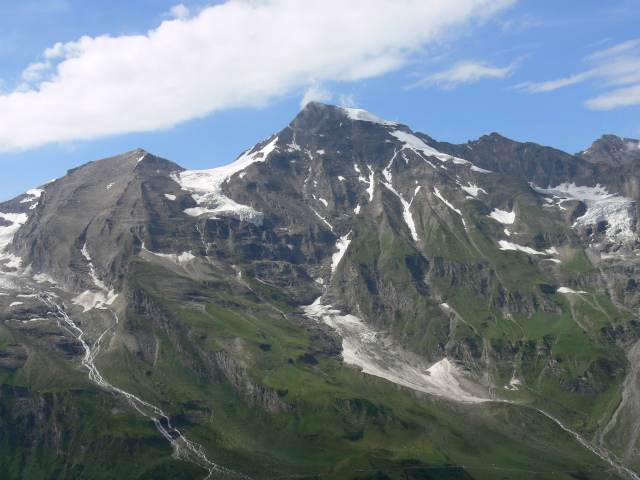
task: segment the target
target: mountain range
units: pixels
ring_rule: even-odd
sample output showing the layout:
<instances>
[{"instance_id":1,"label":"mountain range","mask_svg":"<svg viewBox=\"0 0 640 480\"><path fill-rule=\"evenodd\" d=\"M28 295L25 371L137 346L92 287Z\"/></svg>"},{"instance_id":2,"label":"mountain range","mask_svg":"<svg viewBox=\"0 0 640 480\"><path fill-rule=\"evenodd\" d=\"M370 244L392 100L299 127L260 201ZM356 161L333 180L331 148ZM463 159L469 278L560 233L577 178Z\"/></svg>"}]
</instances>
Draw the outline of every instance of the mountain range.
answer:
<instances>
[{"instance_id":1,"label":"mountain range","mask_svg":"<svg viewBox=\"0 0 640 480\"><path fill-rule=\"evenodd\" d=\"M74 168L64 176L0 204L0 470L5 478L358 478L363 479L640 478L640 402L639 243L640 153L637 140L605 135L576 156L549 147L513 141L496 133L459 145L442 142L365 111L311 102L282 130L241 154L232 165L206 170L189 170L141 149Z\"/></svg>"}]
</instances>

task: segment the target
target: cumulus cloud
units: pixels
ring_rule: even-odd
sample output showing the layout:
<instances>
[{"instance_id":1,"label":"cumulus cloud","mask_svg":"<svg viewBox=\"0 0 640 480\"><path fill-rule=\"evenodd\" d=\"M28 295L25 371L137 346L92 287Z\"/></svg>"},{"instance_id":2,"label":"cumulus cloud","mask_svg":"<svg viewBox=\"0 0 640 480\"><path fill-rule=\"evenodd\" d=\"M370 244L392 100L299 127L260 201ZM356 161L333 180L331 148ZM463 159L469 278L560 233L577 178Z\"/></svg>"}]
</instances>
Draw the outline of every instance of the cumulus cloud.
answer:
<instances>
[{"instance_id":1,"label":"cumulus cloud","mask_svg":"<svg viewBox=\"0 0 640 480\"><path fill-rule=\"evenodd\" d=\"M87 139L122 133L158 130L223 109L264 105L271 100L331 81L356 81L380 75L402 67L429 44L440 41L474 22L483 21L512 4L514 0L295 0L231 0L202 10L195 14L179 6L172 10L173 17L145 35L86 38L48 48L43 55L45 70L33 66L24 74L32 81L24 88L0 95L0 150L23 149L51 142Z\"/></svg>"},{"instance_id":2,"label":"cumulus cloud","mask_svg":"<svg viewBox=\"0 0 640 480\"><path fill-rule=\"evenodd\" d=\"M537 83L529 82L519 84L514 87L533 93L553 91L557 89L591 80L595 82L597 88L607 89L608 91L585 101L586 107L596 110L608 110L620 107L634 105L640 105L640 38L616 45L608 49L596 52L585 58L586 63L591 67L583 72L559 79Z\"/></svg>"},{"instance_id":3,"label":"cumulus cloud","mask_svg":"<svg viewBox=\"0 0 640 480\"><path fill-rule=\"evenodd\" d=\"M174 18L183 20L188 19L190 15L190 11L188 7L187 8L184 4L181 4L174 6L170 9L169 16Z\"/></svg>"},{"instance_id":4,"label":"cumulus cloud","mask_svg":"<svg viewBox=\"0 0 640 480\"><path fill-rule=\"evenodd\" d=\"M494 67L486 63L468 60L459 62L448 70L427 76L410 87L436 85L442 89L449 90L453 89L462 84L466 84L475 83L481 80L489 78L503 78L510 74L517 66L517 61L506 67Z\"/></svg>"}]
</instances>

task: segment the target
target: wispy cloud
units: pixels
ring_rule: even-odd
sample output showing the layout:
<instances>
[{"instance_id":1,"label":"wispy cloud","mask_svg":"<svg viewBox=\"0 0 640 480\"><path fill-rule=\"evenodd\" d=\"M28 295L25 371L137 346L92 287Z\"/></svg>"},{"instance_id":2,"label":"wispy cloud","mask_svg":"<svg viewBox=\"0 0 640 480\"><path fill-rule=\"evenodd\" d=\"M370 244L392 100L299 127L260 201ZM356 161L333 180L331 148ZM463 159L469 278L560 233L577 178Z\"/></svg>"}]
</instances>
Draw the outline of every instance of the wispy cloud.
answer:
<instances>
[{"instance_id":1,"label":"wispy cloud","mask_svg":"<svg viewBox=\"0 0 640 480\"><path fill-rule=\"evenodd\" d=\"M303 107L311 101L325 102L329 102L333 97L332 93L328 89L323 86L316 83L311 85L307 88L302 100L299 106Z\"/></svg>"},{"instance_id":2,"label":"wispy cloud","mask_svg":"<svg viewBox=\"0 0 640 480\"><path fill-rule=\"evenodd\" d=\"M466 84L475 83L484 79L493 78L502 79L509 75L517 67L518 61L512 62L509 66L503 67L496 67L484 62L467 60L459 62L447 70L439 73L428 75L418 82L408 87L427 86L436 85L440 88L446 90L450 90L455 88L462 84Z\"/></svg>"},{"instance_id":3,"label":"wispy cloud","mask_svg":"<svg viewBox=\"0 0 640 480\"><path fill-rule=\"evenodd\" d=\"M594 81L597 88L610 90L600 95L586 100L585 104L588 108L596 110L608 110L620 107L640 104L640 38L616 45L608 49L596 52L585 58L586 63L592 68L568 77L538 83L527 82L516 85L515 87L531 93L548 92L590 80Z\"/></svg>"},{"instance_id":4,"label":"wispy cloud","mask_svg":"<svg viewBox=\"0 0 640 480\"><path fill-rule=\"evenodd\" d=\"M203 9L195 14L185 7L174 7L168 20L146 35L86 38L48 48L41 59L25 70L24 83L13 91L0 96L0 150L25 149L46 143L94 138L122 133L163 129L192 118L203 117L215 111L237 107L261 106L276 98L308 90L310 86L335 81L354 81L374 77L400 68L428 45L444 40L461 26L468 28L472 22L485 20L512 4L515 0L273 0L230 0L223 4Z\"/></svg>"},{"instance_id":5,"label":"wispy cloud","mask_svg":"<svg viewBox=\"0 0 640 480\"><path fill-rule=\"evenodd\" d=\"M357 108L358 106L357 102L354 97L353 93L349 94L341 94L340 97L340 105L344 107L351 108Z\"/></svg>"}]
</instances>

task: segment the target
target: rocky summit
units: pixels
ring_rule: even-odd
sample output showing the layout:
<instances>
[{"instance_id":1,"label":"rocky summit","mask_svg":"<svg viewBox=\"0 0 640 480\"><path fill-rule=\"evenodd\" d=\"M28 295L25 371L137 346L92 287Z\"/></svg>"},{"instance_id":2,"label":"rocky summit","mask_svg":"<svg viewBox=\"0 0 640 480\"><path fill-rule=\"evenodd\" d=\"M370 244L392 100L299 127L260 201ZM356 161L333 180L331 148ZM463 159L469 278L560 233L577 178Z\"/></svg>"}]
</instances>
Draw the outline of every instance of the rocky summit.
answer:
<instances>
[{"instance_id":1,"label":"rocky summit","mask_svg":"<svg viewBox=\"0 0 640 480\"><path fill-rule=\"evenodd\" d=\"M639 269L640 157L622 157L608 135L577 156L532 143L520 143L493 133L462 145L444 143L368 112L311 102L283 130L242 153L232 165L206 170L189 170L141 150L85 164L0 206L0 469L3 478L186 478L470 479L523 478L640 479L640 377Z\"/></svg>"}]
</instances>

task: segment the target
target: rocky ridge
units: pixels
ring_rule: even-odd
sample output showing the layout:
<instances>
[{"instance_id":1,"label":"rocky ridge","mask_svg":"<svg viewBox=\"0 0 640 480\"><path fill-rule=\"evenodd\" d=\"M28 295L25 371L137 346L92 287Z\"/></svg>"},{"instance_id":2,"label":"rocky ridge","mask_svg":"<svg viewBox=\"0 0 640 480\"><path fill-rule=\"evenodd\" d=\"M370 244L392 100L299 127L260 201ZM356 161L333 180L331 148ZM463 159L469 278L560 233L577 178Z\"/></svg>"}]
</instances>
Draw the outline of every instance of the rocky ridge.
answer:
<instances>
[{"instance_id":1,"label":"rocky ridge","mask_svg":"<svg viewBox=\"0 0 640 480\"><path fill-rule=\"evenodd\" d=\"M627 478L640 463L633 453L635 437L616 420L636 416L634 402L612 400L633 390L624 374L634 371L625 354L638 340L638 188L637 161L620 166L596 164L548 147L511 141L495 133L461 146L442 143L365 111L310 102L284 130L243 153L231 166L192 172L141 150L80 166L64 177L0 205L3 269L2 368L30 388L40 385L25 373L42 358L54 358L79 381L81 351L37 298L44 290L56 296L96 349L96 364L118 387L170 409L172 422L196 437L212 460L256 477L266 475L249 461L254 451L238 447L235 434L215 410L239 402L228 415L240 422L246 409L258 408L265 430L256 436L246 424L240 427L264 448L273 448L277 421L296 423L303 456L309 456L315 442L341 437L342 452L358 451L360 438L369 438L355 418L365 411L379 419L382 430L405 432L426 420L409 419L397 409L413 395L426 395L435 406L425 418L448 417L450 409L465 408L469 419L453 423L463 437L483 424L473 409L492 408L529 418L518 405L538 405L587 443L578 443L570 433L563 440L574 457L558 454L553 461L564 469L582 455L598 469L613 468ZM305 418L324 418L326 401L336 405L329 418L339 434L297 423ZM387 393L386 382L402 387L374 406L366 392L374 383ZM268 471L300 472L302 467L289 457ZM519 453L531 468L541 468L524 452L532 447L525 440ZM202 430L206 417L220 439L214 442ZM497 415L494 427L504 435L509 421ZM437 445L451 459L463 450ZM536 426L531 441L540 443L545 432ZM583 448L594 438L604 453ZM124 320L113 328L109 310Z\"/></svg>"}]
</instances>

